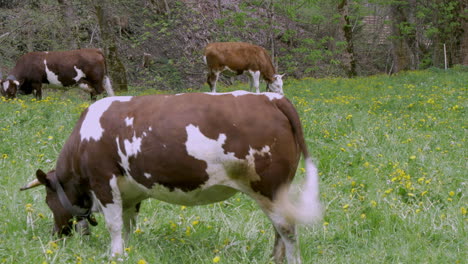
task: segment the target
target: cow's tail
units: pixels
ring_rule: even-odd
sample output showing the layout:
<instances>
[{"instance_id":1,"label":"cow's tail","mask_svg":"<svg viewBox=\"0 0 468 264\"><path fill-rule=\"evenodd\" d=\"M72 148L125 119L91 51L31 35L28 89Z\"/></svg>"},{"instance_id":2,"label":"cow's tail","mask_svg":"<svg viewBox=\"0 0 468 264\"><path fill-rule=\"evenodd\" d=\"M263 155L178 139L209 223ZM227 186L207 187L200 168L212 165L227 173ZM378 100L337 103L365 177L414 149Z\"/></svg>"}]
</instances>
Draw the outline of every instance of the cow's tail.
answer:
<instances>
[{"instance_id":1,"label":"cow's tail","mask_svg":"<svg viewBox=\"0 0 468 264\"><path fill-rule=\"evenodd\" d=\"M279 109L283 112L290 122L296 141L300 148L304 158L306 175L304 184L301 186L300 197L295 201L290 198L289 192L290 186L286 186L281 189L280 190L274 202L275 206L275 214L279 214L281 215L291 222L303 224L311 224L320 220L323 212L319 196L319 180L317 167L313 163L312 159L309 155L303 132L301 123L297 112L292 104L288 99L285 98L275 101Z\"/></svg>"},{"instance_id":2,"label":"cow's tail","mask_svg":"<svg viewBox=\"0 0 468 264\"><path fill-rule=\"evenodd\" d=\"M105 75L104 79L103 80L103 84L102 84L104 88L109 96L113 96L115 95L113 90L112 87L110 80L111 79L107 76L109 75Z\"/></svg>"},{"instance_id":3,"label":"cow's tail","mask_svg":"<svg viewBox=\"0 0 468 264\"><path fill-rule=\"evenodd\" d=\"M108 72L108 67L106 57L105 57L102 49L99 49L99 51L104 59L104 73L105 73L104 77L102 81L102 85L106 91L109 97L110 96L115 96L115 94L112 87Z\"/></svg>"}]
</instances>

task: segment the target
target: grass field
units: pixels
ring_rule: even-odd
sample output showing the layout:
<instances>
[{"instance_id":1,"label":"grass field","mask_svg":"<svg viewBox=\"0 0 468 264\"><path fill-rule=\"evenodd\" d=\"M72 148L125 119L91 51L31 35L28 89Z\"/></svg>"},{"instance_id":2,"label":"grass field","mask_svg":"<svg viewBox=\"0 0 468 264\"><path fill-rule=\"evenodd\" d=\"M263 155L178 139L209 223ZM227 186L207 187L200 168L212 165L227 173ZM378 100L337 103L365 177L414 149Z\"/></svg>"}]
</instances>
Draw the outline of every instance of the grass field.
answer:
<instances>
[{"instance_id":1,"label":"grass field","mask_svg":"<svg viewBox=\"0 0 468 264\"><path fill-rule=\"evenodd\" d=\"M436 70L409 72L390 77L386 75L352 79L341 78L292 80L285 82L285 93L297 107L302 120L309 149L318 164L321 178L321 198L327 210L323 221L313 227L299 227L301 254L305 263L467 263L468 240L467 229L467 114L468 69L459 67L448 71ZM108 256L110 239L101 214L97 217L99 225L92 229L92 235L83 237L77 236L61 239L52 236L52 215L46 204L43 187L20 193L19 188L34 177L36 169L50 170L54 167L57 156L80 114L89 104L88 95L77 89L68 91L45 89L45 100L37 101L28 96L0 103L0 263L111 263ZM143 203L137 229L126 246L128 256L124 263L269 263L273 244L273 227L253 202L244 195L240 194L224 202L202 207L183 207L152 200ZM128 94L157 93L160 91L133 88ZM247 89L247 83L219 90ZM305 175L302 165L297 174L298 181Z\"/></svg>"}]
</instances>

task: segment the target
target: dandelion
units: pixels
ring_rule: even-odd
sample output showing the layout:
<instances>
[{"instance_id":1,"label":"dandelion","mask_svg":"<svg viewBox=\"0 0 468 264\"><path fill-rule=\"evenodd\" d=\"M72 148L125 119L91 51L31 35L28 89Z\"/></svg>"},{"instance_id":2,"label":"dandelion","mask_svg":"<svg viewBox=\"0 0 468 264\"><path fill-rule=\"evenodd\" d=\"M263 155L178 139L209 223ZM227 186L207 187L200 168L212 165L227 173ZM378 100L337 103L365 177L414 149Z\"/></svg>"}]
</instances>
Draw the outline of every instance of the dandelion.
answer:
<instances>
[{"instance_id":1,"label":"dandelion","mask_svg":"<svg viewBox=\"0 0 468 264\"><path fill-rule=\"evenodd\" d=\"M411 156L410 157L411 161L412 160L416 159L416 157L417 156L413 155Z\"/></svg>"},{"instance_id":2,"label":"dandelion","mask_svg":"<svg viewBox=\"0 0 468 264\"><path fill-rule=\"evenodd\" d=\"M194 226L198 224L199 224L199 220L196 220L192 222L193 227Z\"/></svg>"},{"instance_id":3,"label":"dandelion","mask_svg":"<svg viewBox=\"0 0 468 264\"><path fill-rule=\"evenodd\" d=\"M467 209L465 207L461 207L460 210L462 215L465 216L467 213Z\"/></svg>"},{"instance_id":4,"label":"dandelion","mask_svg":"<svg viewBox=\"0 0 468 264\"><path fill-rule=\"evenodd\" d=\"M364 213L360 215L361 220L362 219L365 219L366 217L366 213L365 215Z\"/></svg>"},{"instance_id":5,"label":"dandelion","mask_svg":"<svg viewBox=\"0 0 468 264\"><path fill-rule=\"evenodd\" d=\"M370 202L372 207L376 207L377 203L377 202L373 200Z\"/></svg>"},{"instance_id":6,"label":"dandelion","mask_svg":"<svg viewBox=\"0 0 468 264\"><path fill-rule=\"evenodd\" d=\"M449 194L450 197L452 197L456 194L455 193L454 191L450 191Z\"/></svg>"},{"instance_id":7,"label":"dandelion","mask_svg":"<svg viewBox=\"0 0 468 264\"><path fill-rule=\"evenodd\" d=\"M140 228L137 228L134 232L135 234L139 234L143 232Z\"/></svg>"},{"instance_id":8,"label":"dandelion","mask_svg":"<svg viewBox=\"0 0 468 264\"><path fill-rule=\"evenodd\" d=\"M53 251L49 249L47 249L46 252L46 254L53 254Z\"/></svg>"},{"instance_id":9,"label":"dandelion","mask_svg":"<svg viewBox=\"0 0 468 264\"><path fill-rule=\"evenodd\" d=\"M137 264L147 264L147 262L143 259L139 259L141 260L138 260Z\"/></svg>"},{"instance_id":10,"label":"dandelion","mask_svg":"<svg viewBox=\"0 0 468 264\"><path fill-rule=\"evenodd\" d=\"M220 257L219 256L215 256L213 259L213 263L218 263L220 261Z\"/></svg>"},{"instance_id":11,"label":"dandelion","mask_svg":"<svg viewBox=\"0 0 468 264\"><path fill-rule=\"evenodd\" d=\"M181 206L181 210L184 210L188 207L185 206Z\"/></svg>"},{"instance_id":12,"label":"dandelion","mask_svg":"<svg viewBox=\"0 0 468 264\"><path fill-rule=\"evenodd\" d=\"M346 204L341 207L345 210L349 208L349 204Z\"/></svg>"},{"instance_id":13,"label":"dandelion","mask_svg":"<svg viewBox=\"0 0 468 264\"><path fill-rule=\"evenodd\" d=\"M25 210L28 212L32 212L35 210L32 208L32 204L29 203L25 205Z\"/></svg>"},{"instance_id":14,"label":"dandelion","mask_svg":"<svg viewBox=\"0 0 468 264\"><path fill-rule=\"evenodd\" d=\"M9 158L8 157L8 155L6 154L2 154L2 158L5 159Z\"/></svg>"}]
</instances>

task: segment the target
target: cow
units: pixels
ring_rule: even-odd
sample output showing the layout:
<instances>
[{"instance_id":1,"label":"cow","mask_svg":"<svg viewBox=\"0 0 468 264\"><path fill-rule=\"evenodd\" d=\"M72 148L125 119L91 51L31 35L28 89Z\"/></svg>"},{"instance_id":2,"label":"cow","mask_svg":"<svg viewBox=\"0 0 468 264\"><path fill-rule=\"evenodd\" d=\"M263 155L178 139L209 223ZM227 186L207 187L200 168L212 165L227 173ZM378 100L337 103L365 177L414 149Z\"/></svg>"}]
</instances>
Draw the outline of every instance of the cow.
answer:
<instances>
[{"instance_id":1,"label":"cow","mask_svg":"<svg viewBox=\"0 0 468 264\"><path fill-rule=\"evenodd\" d=\"M109 78L107 74L106 62L103 54L100 49L82 49L78 50L45 52L33 52L25 54L19 58L15 66L10 72L8 76L2 83L1 95L7 98L14 98L17 93L30 94L34 92L36 99L42 99L42 84L47 83L60 86L68 86L77 85L82 89L90 93L92 101L96 99L96 95L100 94L105 90L110 97L114 95Z\"/></svg>"},{"instance_id":2,"label":"cow","mask_svg":"<svg viewBox=\"0 0 468 264\"><path fill-rule=\"evenodd\" d=\"M90 216L93 211L102 211L111 239L111 253L114 258L124 253L124 240L134 227L141 202L150 197L169 203L188 206L209 204L225 200L240 191L252 198L271 220L275 230L275 240L273 256L276 263L282 263L285 257L289 263L301 263L301 258L296 243L295 225L299 223L307 224L317 220L322 212L319 199L318 177L317 170L308 152L298 114L288 99L276 93L251 93L244 90L228 93L192 93L173 95L124 96L106 97L92 104L82 114L60 153L55 168L47 173L37 169L35 179L20 189L24 190L45 184L47 204L53 213L55 232L62 235L73 233L72 220L95 222ZM302 154L305 161L306 178L300 200L289 199L288 192Z\"/></svg>"},{"instance_id":3,"label":"cow","mask_svg":"<svg viewBox=\"0 0 468 264\"><path fill-rule=\"evenodd\" d=\"M256 93L260 93L259 88L260 75L267 83L266 92L275 92L283 95L283 86L282 75L277 74L268 53L263 47L243 42L216 42L207 44L204 50L204 61L208 68L207 80L212 92L216 92L216 84L219 77L220 73L233 73L236 75L240 75L245 72L248 74L250 83L250 92L255 87Z\"/></svg>"}]
</instances>

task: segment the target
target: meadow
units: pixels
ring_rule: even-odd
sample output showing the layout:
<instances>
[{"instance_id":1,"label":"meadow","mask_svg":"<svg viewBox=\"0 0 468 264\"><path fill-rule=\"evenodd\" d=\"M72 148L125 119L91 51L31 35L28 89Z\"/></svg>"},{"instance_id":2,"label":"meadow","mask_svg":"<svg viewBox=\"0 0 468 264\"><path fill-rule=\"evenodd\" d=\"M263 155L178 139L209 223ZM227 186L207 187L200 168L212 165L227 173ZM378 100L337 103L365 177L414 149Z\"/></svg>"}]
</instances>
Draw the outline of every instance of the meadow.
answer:
<instances>
[{"instance_id":1,"label":"meadow","mask_svg":"<svg viewBox=\"0 0 468 264\"><path fill-rule=\"evenodd\" d=\"M457 67L446 71L434 69L401 73L393 76L383 75L350 79L339 78L287 80L284 87L286 95L295 105L301 117L309 150L319 165L321 198L326 210L323 221L309 227L298 227L303 263L466 263L468 247L467 222L467 114L468 67ZM74 236L61 239L52 236L52 215L45 202L45 193L43 187L19 193L20 186L33 179L36 169L50 170L54 167L57 156L80 114L90 103L88 95L78 89L66 91L45 88L43 101L37 101L31 96L22 96L13 100L0 99L0 263L112 263L108 256L110 239L101 215L97 215L99 226L93 227L91 236ZM244 195L238 194L227 201L207 206L193 207L177 206L153 200L143 202L137 228L126 246L127 257L123 263L270 263L273 244L273 227L256 205ZM132 87L128 94L164 93L155 89ZM248 88L246 83L228 87L220 87L219 92ZM296 183L304 177L304 169L301 164L296 175Z\"/></svg>"}]
</instances>

